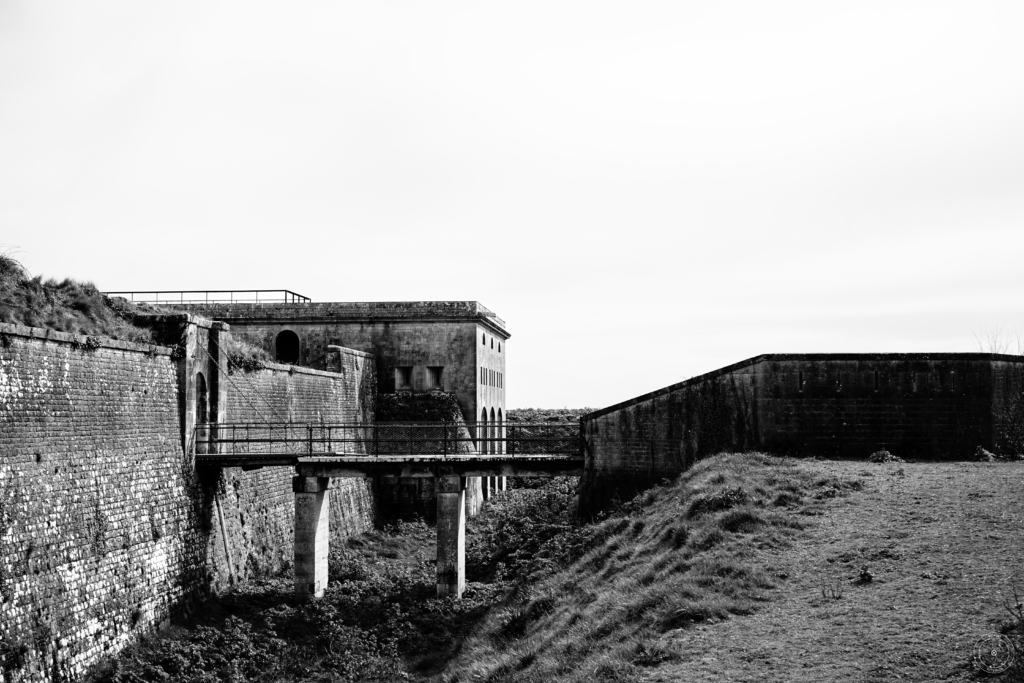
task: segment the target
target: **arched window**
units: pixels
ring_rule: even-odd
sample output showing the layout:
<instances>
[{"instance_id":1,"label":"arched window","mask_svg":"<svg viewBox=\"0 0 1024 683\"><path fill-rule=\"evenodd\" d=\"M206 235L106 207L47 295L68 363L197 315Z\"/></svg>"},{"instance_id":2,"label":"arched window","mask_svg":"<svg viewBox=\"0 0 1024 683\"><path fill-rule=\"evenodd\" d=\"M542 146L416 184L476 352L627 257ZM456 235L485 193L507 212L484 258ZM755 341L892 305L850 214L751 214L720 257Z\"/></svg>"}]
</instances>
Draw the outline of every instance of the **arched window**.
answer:
<instances>
[{"instance_id":1,"label":"arched window","mask_svg":"<svg viewBox=\"0 0 1024 683\"><path fill-rule=\"evenodd\" d=\"M482 344L486 346L486 333L482 334Z\"/></svg>"},{"instance_id":2,"label":"arched window","mask_svg":"<svg viewBox=\"0 0 1024 683\"><path fill-rule=\"evenodd\" d=\"M277 336L275 342L275 357L276 361L282 363L295 364L299 362L300 354L300 341L298 335L294 332L290 330L283 330Z\"/></svg>"},{"instance_id":3,"label":"arched window","mask_svg":"<svg viewBox=\"0 0 1024 683\"><path fill-rule=\"evenodd\" d=\"M487 440L488 436L487 427L487 411L485 407L482 410L480 422L477 427L477 431L479 439L478 450L479 454L485 454L488 452L487 447Z\"/></svg>"},{"instance_id":4,"label":"arched window","mask_svg":"<svg viewBox=\"0 0 1024 683\"><path fill-rule=\"evenodd\" d=\"M200 372L196 374L195 391L196 425L204 425L209 422L209 404L207 384L204 375ZM208 429L205 428L196 430L195 439L196 454L204 454L208 453L208 446L209 436Z\"/></svg>"},{"instance_id":5,"label":"arched window","mask_svg":"<svg viewBox=\"0 0 1024 683\"><path fill-rule=\"evenodd\" d=\"M503 419L502 410L498 409L496 426L497 430L498 446L497 451L500 455L505 453L505 441L504 443L505 436L503 424Z\"/></svg>"},{"instance_id":6,"label":"arched window","mask_svg":"<svg viewBox=\"0 0 1024 683\"><path fill-rule=\"evenodd\" d=\"M497 429L495 417L495 412L494 408L491 408L490 415L490 430L491 438L489 446L489 454L496 454Z\"/></svg>"}]
</instances>

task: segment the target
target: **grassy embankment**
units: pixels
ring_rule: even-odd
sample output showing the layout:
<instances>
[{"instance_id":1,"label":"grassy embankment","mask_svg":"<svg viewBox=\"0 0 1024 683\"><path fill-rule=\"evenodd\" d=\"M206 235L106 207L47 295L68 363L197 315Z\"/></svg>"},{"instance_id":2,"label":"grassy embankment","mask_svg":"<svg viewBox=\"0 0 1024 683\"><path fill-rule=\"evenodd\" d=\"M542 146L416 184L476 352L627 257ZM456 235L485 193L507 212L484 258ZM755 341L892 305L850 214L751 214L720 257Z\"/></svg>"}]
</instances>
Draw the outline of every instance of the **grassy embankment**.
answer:
<instances>
[{"instance_id":1,"label":"grassy embankment","mask_svg":"<svg viewBox=\"0 0 1024 683\"><path fill-rule=\"evenodd\" d=\"M104 296L93 283L66 279L59 281L38 276L30 277L18 261L7 255L0 254L0 322L54 330L74 334L151 344L157 342L151 329L135 323L137 314L156 313L173 313L174 309L143 304L134 305L122 298ZM227 351L232 367L249 370L261 367L263 361L269 360L269 354L240 335L233 335L228 338Z\"/></svg>"},{"instance_id":2,"label":"grassy embankment","mask_svg":"<svg viewBox=\"0 0 1024 683\"><path fill-rule=\"evenodd\" d=\"M132 324L135 311L132 305L107 298L91 283L83 283L70 279L59 281L52 279L44 280L41 276L31 277L16 260L6 255L0 255L0 322L24 325L83 335L104 337L151 344L153 340L150 330Z\"/></svg>"}]
</instances>

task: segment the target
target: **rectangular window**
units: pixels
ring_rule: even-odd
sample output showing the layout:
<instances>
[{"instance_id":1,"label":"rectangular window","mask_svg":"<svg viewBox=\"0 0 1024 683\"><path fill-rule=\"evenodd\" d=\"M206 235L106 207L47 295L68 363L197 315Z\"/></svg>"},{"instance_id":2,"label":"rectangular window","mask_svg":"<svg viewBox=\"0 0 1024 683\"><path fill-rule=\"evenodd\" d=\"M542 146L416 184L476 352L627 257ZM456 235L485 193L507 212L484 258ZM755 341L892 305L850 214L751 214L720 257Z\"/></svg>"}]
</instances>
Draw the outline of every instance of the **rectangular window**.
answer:
<instances>
[{"instance_id":1,"label":"rectangular window","mask_svg":"<svg viewBox=\"0 0 1024 683\"><path fill-rule=\"evenodd\" d=\"M805 387L804 374L801 370L798 374L798 391L803 392Z\"/></svg>"},{"instance_id":2,"label":"rectangular window","mask_svg":"<svg viewBox=\"0 0 1024 683\"><path fill-rule=\"evenodd\" d=\"M427 389L443 389L443 366L427 366Z\"/></svg>"},{"instance_id":3,"label":"rectangular window","mask_svg":"<svg viewBox=\"0 0 1024 683\"><path fill-rule=\"evenodd\" d=\"M879 391L880 385L880 379L879 372L877 369L874 373L874 391Z\"/></svg>"},{"instance_id":4,"label":"rectangular window","mask_svg":"<svg viewBox=\"0 0 1024 683\"><path fill-rule=\"evenodd\" d=\"M395 391L412 390L412 367L410 366L395 367Z\"/></svg>"}]
</instances>

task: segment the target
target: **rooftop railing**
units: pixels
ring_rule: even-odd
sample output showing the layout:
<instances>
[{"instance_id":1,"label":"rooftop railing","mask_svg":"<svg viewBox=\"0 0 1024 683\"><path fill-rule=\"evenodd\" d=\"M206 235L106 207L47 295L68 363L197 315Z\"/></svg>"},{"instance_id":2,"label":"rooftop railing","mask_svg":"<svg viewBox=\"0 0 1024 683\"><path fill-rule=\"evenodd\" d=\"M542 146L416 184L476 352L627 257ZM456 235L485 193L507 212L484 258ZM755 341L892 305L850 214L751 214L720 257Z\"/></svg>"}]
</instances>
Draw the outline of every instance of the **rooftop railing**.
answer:
<instances>
[{"instance_id":1,"label":"rooftop railing","mask_svg":"<svg viewBox=\"0 0 1024 683\"><path fill-rule=\"evenodd\" d=\"M310 303L310 298L288 290L189 290L167 291L136 291L104 292L108 296L122 297L134 303L143 303L173 305L178 304L250 303Z\"/></svg>"}]
</instances>

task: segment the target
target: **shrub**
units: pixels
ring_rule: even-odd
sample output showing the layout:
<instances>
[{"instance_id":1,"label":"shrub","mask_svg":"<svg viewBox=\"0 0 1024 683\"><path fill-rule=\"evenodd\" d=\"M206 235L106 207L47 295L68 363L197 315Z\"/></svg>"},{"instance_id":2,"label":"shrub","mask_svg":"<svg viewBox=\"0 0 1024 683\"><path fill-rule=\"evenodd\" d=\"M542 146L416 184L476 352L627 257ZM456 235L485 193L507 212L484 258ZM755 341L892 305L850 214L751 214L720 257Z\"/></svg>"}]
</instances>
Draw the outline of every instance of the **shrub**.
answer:
<instances>
[{"instance_id":1,"label":"shrub","mask_svg":"<svg viewBox=\"0 0 1024 683\"><path fill-rule=\"evenodd\" d=\"M870 462L877 463L891 463L889 462L901 463L906 462L901 458L884 449L883 449L871 454L868 459Z\"/></svg>"}]
</instances>

